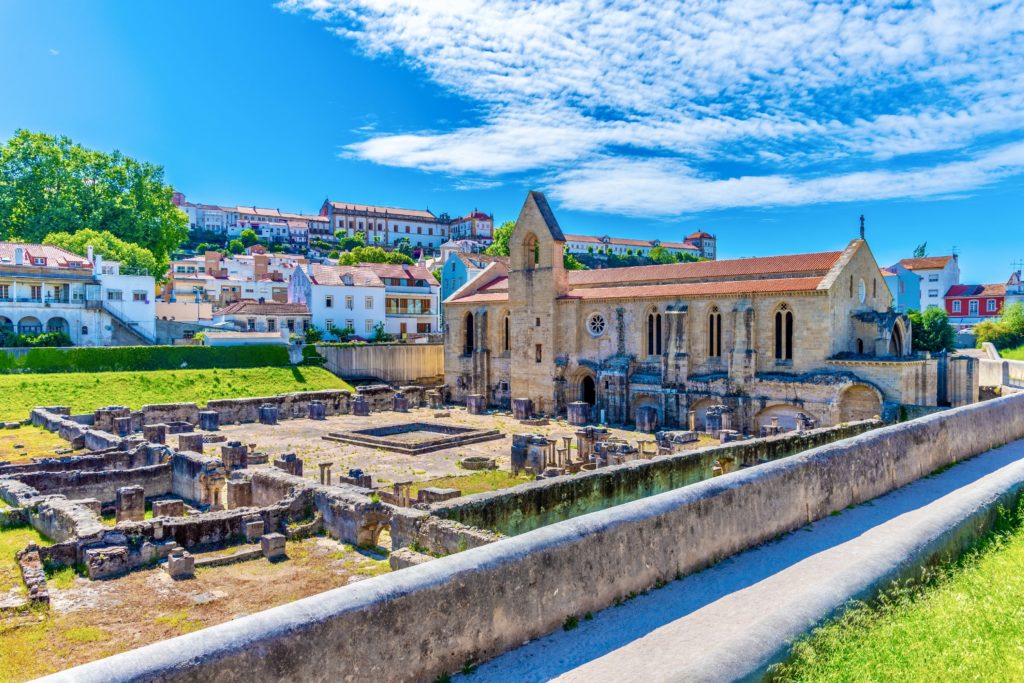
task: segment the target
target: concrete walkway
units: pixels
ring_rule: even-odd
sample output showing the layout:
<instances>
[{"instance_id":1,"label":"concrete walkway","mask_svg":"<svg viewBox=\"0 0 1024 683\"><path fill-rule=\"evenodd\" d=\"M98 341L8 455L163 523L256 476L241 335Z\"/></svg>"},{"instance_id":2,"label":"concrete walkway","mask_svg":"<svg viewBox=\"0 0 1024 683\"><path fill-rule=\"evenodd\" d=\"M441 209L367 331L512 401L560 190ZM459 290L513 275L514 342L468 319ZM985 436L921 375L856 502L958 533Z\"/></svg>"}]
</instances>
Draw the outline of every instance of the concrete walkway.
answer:
<instances>
[{"instance_id":1,"label":"concrete walkway","mask_svg":"<svg viewBox=\"0 0 1024 683\"><path fill-rule=\"evenodd\" d=\"M775 541L737 555L707 569L581 621L576 630L555 632L481 665L471 681L635 681L721 681L757 677L767 664L784 656L790 642L843 606L850 597L863 597L956 540L956 535L976 524L1005 492L1024 489L1024 441L1018 441L959 464L942 473L921 480L858 507L824 519Z\"/></svg>"}]
</instances>

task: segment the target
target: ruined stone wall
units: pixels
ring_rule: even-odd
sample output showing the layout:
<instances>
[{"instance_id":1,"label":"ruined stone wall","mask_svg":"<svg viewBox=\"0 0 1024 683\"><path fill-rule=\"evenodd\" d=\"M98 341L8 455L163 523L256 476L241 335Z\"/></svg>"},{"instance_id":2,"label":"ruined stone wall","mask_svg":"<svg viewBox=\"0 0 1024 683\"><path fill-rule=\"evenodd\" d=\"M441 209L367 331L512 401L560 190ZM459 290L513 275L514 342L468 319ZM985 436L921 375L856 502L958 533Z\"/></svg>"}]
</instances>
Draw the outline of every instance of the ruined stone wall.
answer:
<instances>
[{"instance_id":1,"label":"ruined stone wall","mask_svg":"<svg viewBox=\"0 0 1024 683\"><path fill-rule=\"evenodd\" d=\"M181 451L175 453L170 462L171 479L169 491L187 500L202 504L223 503L223 496L218 496L219 500L212 501L211 488L223 486L226 479L226 473L222 461L212 456L193 452Z\"/></svg>"},{"instance_id":2,"label":"ruined stone wall","mask_svg":"<svg viewBox=\"0 0 1024 683\"><path fill-rule=\"evenodd\" d=\"M177 403L173 404L154 404L142 406L138 412L141 413L141 425L174 422L187 422L195 425L199 420L198 414L200 409L195 403Z\"/></svg>"},{"instance_id":3,"label":"ruined stone wall","mask_svg":"<svg viewBox=\"0 0 1024 683\"><path fill-rule=\"evenodd\" d=\"M315 400L324 402L326 415L346 414L350 412L351 393L345 390L323 390L319 391L298 392L267 397L213 400L208 402L205 409L219 412L221 424L245 423L258 421L258 411L260 406L266 404L276 405L279 409L279 419L304 418L308 416L309 402Z\"/></svg>"},{"instance_id":4,"label":"ruined stone wall","mask_svg":"<svg viewBox=\"0 0 1024 683\"><path fill-rule=\"evenodd\" d=\"M130 469L160 464L165 460L162 449L143 447L128 451L116 450L95 452L79 456L68 456L52 458L38 458L28 463L0 465L0 476L15 475L32 472L54 472L79 470L86 471L95 471L115 469Z\"/></svg>"},{"instance_id":5,"label":"ruined stone wall","mask_svg":"<svg viewBox=\"0 0 1024 683\"><path fill-rule=\"evenodd\" d=\"M167 494L171 492L171 467L167 464L156 465L124 470L117 469L102 471L77 470L65 471L38 471L18 474L16 478L45 495L64 495L71 499L94 498L103 502L114 502L118 488L137 485L142 486L147 497Z\"/></svg>"},{"instance_id":6,"label":"ruined stone wall","mask_svg":"<svg viewBox=\"0 0 1024 683\"><path fill-rule=\"evenodd\" d=\"M729 470L787 457L805 450L860 434L881 425L879 421L864 421L841 426L797 432L710 447L647 460L639 460L569 476L540 480L497 491L476 494L432 505L429 510L436 516L508 535L516 535L557 522L672 490L710 478L714 467L721 462Z\"/></svg>"},{"instance_id":7,"label":"ruined stone wall","mask_svg":"<svg viewBox=\"0 0 1024 683\"><path fill-rule=\"evenodd\" d=\"M441 673L459 670L467 660L484 660L561 627L567 616L599 611L627 595L697 570L842 509L879 496L945 466L1024 437L1024 393L962 407L910 422L886 427L784 459L557 524L386 575L379 576L194 633L61 672L46 681L85 683L130 680L253 682L282 679L431 680ZM459 605L458 619L452 617L451 605Z\"/></svg>"}]
</instances>

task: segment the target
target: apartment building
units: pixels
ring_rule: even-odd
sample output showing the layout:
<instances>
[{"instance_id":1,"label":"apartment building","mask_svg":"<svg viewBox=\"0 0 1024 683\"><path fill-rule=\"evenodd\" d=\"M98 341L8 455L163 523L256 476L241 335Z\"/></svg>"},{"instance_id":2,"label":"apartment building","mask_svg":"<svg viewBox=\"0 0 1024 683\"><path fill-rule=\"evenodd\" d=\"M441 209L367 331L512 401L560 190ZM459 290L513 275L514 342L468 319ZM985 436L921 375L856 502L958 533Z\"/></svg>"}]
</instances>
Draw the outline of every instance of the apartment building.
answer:
<instances>
[{"instance_id":1,"label":"apartment building","mask_svg":"<svg viewBox=\"0 0 1024 683\"><path fill-rule=\"evenodd\" d=\"M311 264L296 269L288 284L287 303L304 305L309 312L312 325L321 330L352 328L355 334L364 338L371 337L377 324L385 320L385 284L372 269L360 266L347 266Z\"/></svg>"},{"instance_id":2,"label":"apartment building","mask_svg":"<svg viewBox=\"0 0 1024 683\"><path fill-rule=\"evenodd\" d=\"M945 294L954 286L959 284L960 278L958 259L956 255L910 258L899 261L900 265L921 277L920 290L920 305L922 310L934 307L945 308Z\"/></svg>"},{"instance_id":3,"label":"apartment building","mask_svg":"<svg viewBox=\"0 0 1024 683\"><path fill-rule=\"evenodd\" d=\"M450 238L454 240L466 239L474 241L486 246L493 242L493 235L494 223L493 216L475 209L465 216L458 217L451 220L449 231Z\"/></svg>"},{"instance_id":4,"label":"apartment building","mask_svg":"<svg viewBox=\"0 0 1024 683\"><path fill-rule=\"evenodd\" d=\"M609 236L579 235L568 234L564 235L568 252L576 254L598 253L604 251L609 251L613 254L621 256L632 254L640 256L649 256L651 250L659 246L672 253L682 253L714 261L717 255L717 242L714 236L704 232L698 232L688 236L683 242L663 241L658 239L647 240L613 237Z\"/></svg>"},{"instance_id":5,"label":"apartment building","mask_svg":"<svg viewBox=\"0 0 1024 683\"><path fill-rule=\"evenodd\" d=\"M439 331L439 301L440 285L429 270L419 265L361 263L360 267L370 270L381 280L385 288L386 302L385 310L386 316L385 328L388 333L401 337L410 334L423 334Z\"/></svg>"},{"instance_id":6,"label":"apartment building","mask_svg":"<svg viewBox=\"0 0 1024 683\"><path fill-rule=\"evenodd\" d=\"M388 247L401 238L407 238L413 248L435 252L448 238L450 220L446 214L436 215L428 210L422 210L328 201L322 204L320 215L328 219L331 233L322 238L331 241L336 241L337 232L351 237L362 232L367 244Z\"/></svg>"},{"instance_id":7,"label":"apartment building","mask_svg":"<svg viewBox=\"0 0 1024 683\"><path fill-rule=\"evenodd\" d=\"M246 332L281 332L286 330L290 333L303 334L311 324L311 313L305 304L274 302L263 302L251 300L242 300L219 309L213 316L213 323L218 326Z\"/></svg>"}]
</instances>

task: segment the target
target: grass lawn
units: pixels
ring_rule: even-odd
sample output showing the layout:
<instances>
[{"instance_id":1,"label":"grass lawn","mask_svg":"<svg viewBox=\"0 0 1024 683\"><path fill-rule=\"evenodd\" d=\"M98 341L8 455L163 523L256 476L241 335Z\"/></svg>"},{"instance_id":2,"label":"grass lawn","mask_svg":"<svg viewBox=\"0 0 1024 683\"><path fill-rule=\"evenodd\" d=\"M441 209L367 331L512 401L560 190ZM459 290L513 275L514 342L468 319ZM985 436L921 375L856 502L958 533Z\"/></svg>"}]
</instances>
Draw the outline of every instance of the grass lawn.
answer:
<instances>
[{"instance_id":1,"label":"grass lawn","mask_svg":"<svg viewBox=\"0 0 1024 683\"><path fill-rule=\"evenodd\" d=\"M430 487L459 489L465 495L502 489L528 482L535 478L531 475L521 474L515 477L509 472L500 470L482 470L462 475L458 475L413 483L411 487L411 496L415 497L420 489Z\"/></svg>"},{"instance_id":2,"label":"grass lawn","mask_svg":"<svg viewBox=\"0 0 1024 683\"><path fill-rule=\"evenodd\" d=\"M952 567L940 569L935 580L922 587L897 591L870 607L857 606L795 646L793 660L778 669L774 681L1024 681L1024 574L1019 570L1024 562L1024 530L1018 526L1014 532L1001 533Z\"/></svg>"},{"instance_id":3,"label":"grass lawn","mask_svg":"<svg viewBox=\"0 0 1024 683\"><path fill-rule=\"evenodd\" d=\"M33 407L48 405L69 405L74 413L82 413L110 405L126 405L134 409L146 404L177 402L196 402L201 404L213 399L266 396L297 391L328 389L351 389L350 385L323 368L314 367L176 370L170 371L0 375L0 420L24 420Z\"/></svg>"},{"instance_id":4,"label":"grass lawn","mask_svg":"<svg viewBox=\"0 0 1024 683\"><path fill-rule=\"evenodd\" d=\"M5 593L14 588L24 591L24 584L21 577L20 569L15 558L17 552L25 549L29 542L34 542L40 546L47 546L53 544L32 527L15 527L13 528L0 528L0 593Z\"/></svg>"},{"instance_id":5,"label":"grass lawn","mask_svg":"<svg viewBox=\"0 0 1024 683\"><path fill-rule=\"evenodd\" d=\"M15 430L0 430L0 462L26 462L35 457L55 457L55 450L69 448L69 443L63 440L56 434L34 426L24 426Z\"/></svg>"},{"instance_id":6,"label":"grass lawn","mask_svg":"<svg viewBox=\"0 0 1024 683\"><path fill-rule=\"evenodd\" d=\"M1002 358L1013 360L1020 360L1024 361L1024 345L1023 345L1015 349L1005 349L999 352Z\"/></svg>"}]
</instances>

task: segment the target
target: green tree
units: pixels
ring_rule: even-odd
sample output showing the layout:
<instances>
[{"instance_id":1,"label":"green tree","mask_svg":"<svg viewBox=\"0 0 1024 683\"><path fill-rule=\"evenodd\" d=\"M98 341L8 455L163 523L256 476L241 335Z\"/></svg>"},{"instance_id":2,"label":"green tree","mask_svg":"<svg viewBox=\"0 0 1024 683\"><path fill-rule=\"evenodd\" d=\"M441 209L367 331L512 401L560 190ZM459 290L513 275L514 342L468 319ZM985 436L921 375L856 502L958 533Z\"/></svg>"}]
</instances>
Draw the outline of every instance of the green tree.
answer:
<instances>
[{"instance_id":1,"label":"green tree","mask_svg":"<svg viewBox=\"0 0 1024 683\"><path fill-rule=\"evenodd\" d=\"M376 323L373 329L374 334L371 339L371 341L380 343L383 342L391 341L391 335L385 331L385 326L383 320Z\"/></svg>"},{"instance_id":2,"label":"green tree","mask_svg":"<svg viewBox=\"0 0 1024 683\"><path fill-rule=\"evenodd\" d=\"M984 321L975 326L974 331L978 345L989 342L1001 350L1016 347L1024 344L1024 303L1015 303L1004 307L1001 316L997 319Z\"/></svg>"},{"instance_id":3,"label":"green tree","mask_svg":"<svg viewBox=\"0 0 1024 683\"><path fill-rule=\"evenodd\" d=\"M53 245L83 256L87 255L88 247L92 246L95 252L107 260L119 261L126 269L130 269L162 279L165 274L160 268L154 255L147 249L120 239L109 232L84 229L74 233L60 232L49 233L42 241L44 244Z\"/></svg>"},{"instance_id":4,"label":"green tree","mask_svg":"<svg viewBox=\"0 0 1024 683\"><path fill-rule=\"evenodd\" d=\"M412 258L414 250L409 239L405 237L403 237L396 240L393 244L393 250Z\"/></svg>"},{"instance_id":5,"label":"green tree","mask_svg":"<svg viewBox=\"0 0 1024 683\"><path fill-rule=\"evenodd\" d=\"M441 267L436 267L432 272L433 277L439 282L441 281L442 269Z\"/></svg>"},{"instance_id":6,"label":"green tree","mask_svg":"<svg viewBox=\"0 0 1024 683\"><path fill-rule=\"evenodd\" d=\"M252 228L248 228L240 232L239 239L245 247L250 247L255 245L260 241L257 234Z\"/></svg>"},{"instance_id":7,"label":"green tree","mask_svg":"<svg viewBox=\"0 0 1024 683\"><path fill-rule=\"evenodd\" d=\"M365 246L365 238L364 233L358 232L353 236L346 236L343 231L339 230L335 235L339 238L338 247L338 252L349 251L357 247Z\"/></svg>"},{"instance_id":8,"label":"green tree","mask_svg":"<svg viewBox=\"0 0 1024 683\"><path fill-rule=\"evenodd\" d=\"M588 269L586 265L579 261L576 256L568 251L567 247L563 253L563 265L566 270L583 270Z\"/></svg>"},{"instance_id":9,"label":"green tree","mask_svg":"<svg viewBox=\"0 0 1024 683\"><path fill-rule=\"evenodd\" d=\"M161 270L166 267L171 254L188 236L188 217L171 202L173 189L165 184L163 167L129 158L117 151L106 153L85 148L66 137L17 130L7 142L0 145L0 239L16 238L37 243L56 229L70 234L86 228L108 232L124 241L136 244L152 252Z\"/></svg>"},{"instance_id":10,"label":"green tree","mask_svg":"<svg viewBox=\"0 0 1024 683\"><path fill-rule=\"evenodd\" d=\"M955 333L949 322L947 313L941 309L933 307L927 309L922 313L912 310L907 312L912 324L913 351L929 351L930 352L951 351L955 349Z\"/></svg>"},{"instance_id":11,"label":"green tree","mask_svg":"<svg viewBox=\"0 0 1024 683\"><path fill-rule=\"evenodd\" d=\"M399 252L393 251L389 252L380 247L374 246L364 246L362 247L357 247L350 251L339 255L339 264L353 266L363 262L370 263L385 263L414 265L415 261L410 257Z\"/></svg>"},{"instance_id":12,"label":"green tree","mask_svg":"<svg viewBox=\"0 0 1024 683\"><path fill-rule=\"evenodd\" d=\"M233 239L228 243L227 250L232 254L241 254L245 249L245 245L241 241L237 239Z\"/></svg>"},{"instance_id":13,"label":"green tree","mask_svg":"<svg viewBox=\"0 0 1024 683\"><path fill-rule=\"evenodd\" d=\"M659 245L651 249L648 256L653 263L658 264L670 264L678 262L675 254L664 247Z\"/></svg>"},{"instance_id":14,"label":"green tree","mask_svg":"<svg viewBox=\"0 0 1024 683\"><path fill-rule=\"evenodd\" d=\"M923 242L914 249L913 256L915 258L922 258L927 256L927 242Z\"/></svg>"},{"instance_id":15,"label":"green tree","mask_svg":"<svg viewBox=\"0 0 1024 683\"><path fill-rule=\"evenodd\" d=\"M509 240L515 227L515 221L506 221L494 230L493 240L492 244L485 249L484 253L489 255L498 256L509 256Z\"/></svg>"}]
</instances>

